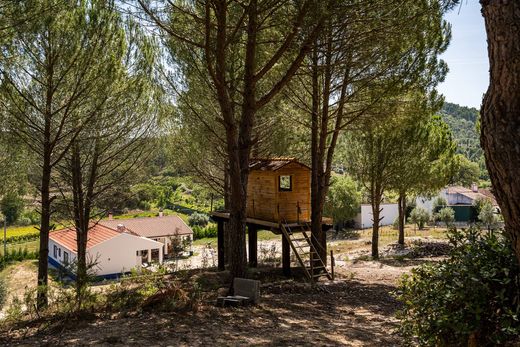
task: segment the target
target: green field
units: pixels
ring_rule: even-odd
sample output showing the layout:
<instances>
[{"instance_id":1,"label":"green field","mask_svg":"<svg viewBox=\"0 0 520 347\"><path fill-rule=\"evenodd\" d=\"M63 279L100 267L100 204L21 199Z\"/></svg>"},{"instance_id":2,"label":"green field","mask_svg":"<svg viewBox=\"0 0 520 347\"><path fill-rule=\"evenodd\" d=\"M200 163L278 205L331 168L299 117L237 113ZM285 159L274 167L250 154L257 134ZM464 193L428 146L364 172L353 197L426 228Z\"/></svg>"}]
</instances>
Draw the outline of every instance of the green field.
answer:
<instances>
[{"instance_id":1,"label":"green field","mask_svg":"<svg viewBox=\"0 0 520 347\"><path fill-rule=\"evenodd\" d=\"M20 226L17 226L13 227L8 227L7 230L7 238L11 237L12 236L20 236L29 234L33 234L37 232L39 232L38 231L35 226L24 226L18 227ZM0 230L0 240L3 240L4 236L3 229L2 227Z\"/></svg>"}]
</instances>

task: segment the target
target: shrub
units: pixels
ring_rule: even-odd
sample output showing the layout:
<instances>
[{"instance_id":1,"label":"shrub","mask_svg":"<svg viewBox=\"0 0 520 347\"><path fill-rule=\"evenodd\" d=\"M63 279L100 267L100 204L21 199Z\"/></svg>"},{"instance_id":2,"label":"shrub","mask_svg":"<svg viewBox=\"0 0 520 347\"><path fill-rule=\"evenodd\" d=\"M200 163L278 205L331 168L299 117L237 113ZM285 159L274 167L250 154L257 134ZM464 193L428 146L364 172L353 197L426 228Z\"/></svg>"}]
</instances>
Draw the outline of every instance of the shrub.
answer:
<instances>
[{"instance_id":1,"label":"shrub","mask_svg":"<svg viewBox=\"0 0 520 347\"><path fill-rule=\"evenodd\" d=\"M21 217L20 219L19 217L18 223L19 225L24 226L28 226L32 224L32 220L30 218L26 217Z\"/></svg>"},{"instance_id":2,"label":"shrub","mask_svg":"<svg viewBox=\"0 0 520 347\"><path fill-rule=\"evenodd\" d=\"M452 248L449 259L433 264L423 265L413 270L411 275L403 277L398 289L397 297L405 307L397 314L402 322L399 330L409 342L416 340L420 345L437 346L459 346L468 345L468 341L472 341L474 345L491 345L502 344L517 337L520 333L520 268L509 241L499 234L484 233L474 228L464 231L449 231L448 236Z\"/></svg>"},{"instance_id":3,"label":"shrub","mask_svg":"<svg viewBox=\"0 0 520 347\"><path fill-rule=\"evenodd\" d=\"M192 228L193 232L193 238L196 240L206 238L212 238L217 237L217 227L215 224L211 224L203 228L199 226L195 226Z\"/></svg>"},{"instance_id":4,"label":"shrub","mask_svg":"<svg viewBox=\"0 0 520 347\"><path fill-rule=\"evenodd\" d=\"M437 211L448 205L447 201L444 197L440 196L439 196L434 199L432 207L433 207L433 211Z\"/></svg>"},{"instance_id":5,"label":"shrub","mask_svg":"<svg viewBox=\"0 0 520 347\"><path fill-rule=\"evenodd\" d=\"M188 217L188 222L191 227L196 226L205 227L209 222L209 216L205 214L196 212L192 214L191 214L189 218Z\"/></svg>"},{"instance_id":6,"label":"shrub","mask_svg":"<svg viewBox=\"0 0 520 347\"><path fill-rule=\"evenodd\" d=\"M4 304L5 304L7 297L7 290L6 285L4 279L0 277L0 310L2 309Z\"/></svg>"},{"instance_id":7,"label":"shrub","mask_svg":"<svg viewBox=\"0 0 520 347\"><path fill-rule=\"evenodd\" d=\"M415 207L412 211L410 215L410 221L413 223L417 224L418 228L421 230L423 229L425 224L427 223L430 218L430 216L427 210L423 208L419 207Z\"/></svg>"},{"instance_id":8,"label":"shrub","mask_svg":"<svg viewBox=\"0 0 520 347\"><path fill-rule=\"evenodd\" d=\"M448 207L443 207L445 208L440 209L437 215L437 219L444 223L445 223L447 228L455 221L455 212L452 208Z\"/></svg>"}]
</instances>

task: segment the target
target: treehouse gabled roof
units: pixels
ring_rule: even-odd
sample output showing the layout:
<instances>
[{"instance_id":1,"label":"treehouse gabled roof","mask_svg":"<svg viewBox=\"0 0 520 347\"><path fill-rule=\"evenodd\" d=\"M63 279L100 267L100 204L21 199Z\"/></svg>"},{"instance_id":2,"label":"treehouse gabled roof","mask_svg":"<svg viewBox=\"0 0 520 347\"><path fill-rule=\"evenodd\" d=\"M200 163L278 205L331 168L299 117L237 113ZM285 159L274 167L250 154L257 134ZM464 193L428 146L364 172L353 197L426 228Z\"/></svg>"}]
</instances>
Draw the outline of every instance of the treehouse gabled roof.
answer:
<instances>
[{"instance_id":1,"label":"treehouse gabled roof","mask_svg":"<svg viewBox=\"0 0 520 347\"><path fill-rule=\"evenodd\" d=\"M289 158L283 157L281 158L254 158L250 160L249 166L250 170L271 171L276 171L284 167L289 164L293 163L301 166L309 170L311 169L306 165L301 163L295 158Z\"/></svg>"}]
</instances>

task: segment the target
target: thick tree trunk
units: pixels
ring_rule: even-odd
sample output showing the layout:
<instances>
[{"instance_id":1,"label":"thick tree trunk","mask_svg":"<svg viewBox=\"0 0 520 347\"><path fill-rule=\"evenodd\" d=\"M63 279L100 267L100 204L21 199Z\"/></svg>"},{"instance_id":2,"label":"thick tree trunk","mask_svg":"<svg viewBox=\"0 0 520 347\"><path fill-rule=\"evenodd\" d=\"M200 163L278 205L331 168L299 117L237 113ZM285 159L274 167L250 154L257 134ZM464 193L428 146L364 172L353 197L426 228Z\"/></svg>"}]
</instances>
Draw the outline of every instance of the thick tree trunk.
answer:
<instances>
[{"instance_id":1,"label":"thick tree trunk","mask_svg":"<svg viewBox=\"0 0 520 347\"><path fill-rule=\"evenodd\" d=\"M405 224L406 202L406 194L402 191L399 196L398 203L398 227L399 233L398 240L398 244L403 245L404 245L405 234L404 232Z\"/></svg>"},{"instance_id":2,"label":"thick tree trunk","mask_svg":"<svg viewBox=\"0 0 520 347\"><path fill-rule=\"evenodd\" d=\"M483 148L495 195L499 204L505 223L505 230L512 242L518 259L520 263L520 147L519 143L520 127L520 1L492 0L481 0L483 17L484 15L488 41L488 52L490 64L490 85L484 99L481 111L481 144Z\"/></svg>"}]
</instances>

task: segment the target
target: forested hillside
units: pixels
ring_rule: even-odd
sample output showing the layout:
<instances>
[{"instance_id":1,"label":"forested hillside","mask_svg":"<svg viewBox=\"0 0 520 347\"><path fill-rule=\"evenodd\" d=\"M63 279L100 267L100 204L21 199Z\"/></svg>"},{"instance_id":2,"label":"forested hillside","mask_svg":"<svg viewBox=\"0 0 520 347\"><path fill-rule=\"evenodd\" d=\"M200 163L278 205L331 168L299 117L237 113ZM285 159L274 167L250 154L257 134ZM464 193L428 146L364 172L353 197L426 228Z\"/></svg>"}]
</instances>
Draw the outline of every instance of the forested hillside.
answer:
<instances>
[{"instance_id":1,"label":"forested hillside","mask_svg":"<svg viewBox=\"0 0 520 347\"><path fill-rule=\"evenodd\" d=\"M453 103L445 102L441 111L442 119L448 124L452 131L454 139L457 143L457 152L463 155L473 162L478 163L481 171L481 179L488 180L488 174L484 162L483 152L480 146L480 137L477 128L477 123L479 119L479 112L477 109L459 105Z\"/></svg>"}]
</instances>

